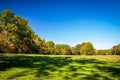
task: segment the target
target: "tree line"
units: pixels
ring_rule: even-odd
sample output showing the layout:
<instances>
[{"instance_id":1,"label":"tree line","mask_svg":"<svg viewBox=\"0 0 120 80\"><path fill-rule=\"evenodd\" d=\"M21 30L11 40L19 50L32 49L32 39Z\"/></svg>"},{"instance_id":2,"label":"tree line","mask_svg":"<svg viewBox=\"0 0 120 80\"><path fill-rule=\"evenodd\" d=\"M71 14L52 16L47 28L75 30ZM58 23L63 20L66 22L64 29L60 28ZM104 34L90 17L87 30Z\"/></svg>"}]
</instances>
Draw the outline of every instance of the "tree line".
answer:
<instances>
[{"instance_id":1,"label":"tree line","mask_svg":"<svg viewBox=\"0 0 120 80\"><path fill-rule=\"evenodd\" d=\"M25 19L15 14L13 11L9 10L5 10L0 13L0 53L15 53L20 54L24 53L39 54L43 54L60 55L120 55L120 44L113 46L113 48L106 50L96 50L91 42L83 42L82 44L78 44L74 47L72 47L66 44L56 44L52 41L46 41L43 39L42 39L36 34L35 33L28 24L28 21Z\"/></svg>"}]
</instances>

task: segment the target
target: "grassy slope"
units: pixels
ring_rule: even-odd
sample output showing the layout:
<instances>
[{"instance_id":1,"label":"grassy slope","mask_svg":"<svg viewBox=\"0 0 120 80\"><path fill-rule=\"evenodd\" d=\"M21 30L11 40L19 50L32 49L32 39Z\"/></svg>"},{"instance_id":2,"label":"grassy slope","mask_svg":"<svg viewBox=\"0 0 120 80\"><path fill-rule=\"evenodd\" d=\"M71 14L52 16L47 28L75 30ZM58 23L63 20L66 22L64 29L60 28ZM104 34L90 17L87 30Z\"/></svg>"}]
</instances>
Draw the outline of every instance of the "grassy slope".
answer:
<instances>
[{"instance_id":1,"label":"grassy slope","mask_svg":"<svg viewBox=\"0 0 120 80\"><path fill-rule=\"evenodd\" d=\"M111 55L105 56L106 55L90 56L84 56L86 55L78 56L72 56L52 55L47 56L39 55L0 55L0 80L4 80L8 79L15 80L120 80L120 56Z\"/></svg>"}]
</instances>

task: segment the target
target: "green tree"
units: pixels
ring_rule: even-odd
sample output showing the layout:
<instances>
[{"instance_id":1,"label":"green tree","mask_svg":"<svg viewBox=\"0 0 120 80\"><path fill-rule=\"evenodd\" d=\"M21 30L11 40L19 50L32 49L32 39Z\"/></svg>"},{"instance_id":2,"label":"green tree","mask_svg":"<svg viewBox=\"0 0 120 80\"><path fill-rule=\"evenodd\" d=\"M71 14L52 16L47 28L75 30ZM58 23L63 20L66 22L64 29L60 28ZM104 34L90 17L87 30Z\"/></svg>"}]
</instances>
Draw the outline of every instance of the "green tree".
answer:
<instances>
[{"instance_id":1,"label":"green tree","mask_svg":"<svg viewBox=\"0 0 120 80\"><path fill-rule=\"evenodd\" d=\"M71 47L70 46L66 44L62 44L61 47L62 45L61 50L61 54L64 55L70 55L71 53Z\"/></svg>"},{"instance_id":2,"label":"green tree","mask_svg":"<svg viewBox=\"0 0 120 80\"><path fill-rule=\"evenodd\" d=\"M49 41L46 43L47 49L47 54L53 54L54 53L54 49L55 43L53 41Z\"/></svg>"},{"instance_id":3,"label":"green tree","mask_svg":"<svg viewBox=\"0 0 120 80\"><path fill-rule=\"evenodd\" d=\"M92 43L90 42L84 42L81 44L80 53L80 54L84 54L89 55L95 54L95 50Z\"/></svg>"},{"instance_id":4,"label":"green tree","mask_svg":"<svg viewBox=\"0 0 120 80\"><path fill-rule=\"evenodd\" d=\"M120 44L113 46L113 48L111 50L112 54L115 55L120 55Z\"/></svg>"},{"instance_id":5,"label":"green tree","mask_svg":"<svg viewBox=\"0 0 120 80\"><path fill-rule=\"evenodd\" d=\"M31 28L32 27L28 26L28 21L23 18L22 18L19 16L14 14L12 11L8 10L5 10L1 13L0 18L0 45L1 45L0 49L1 47L0 51L3 52L8 52L23 53L38 53L40 52L40 42L38 41L41 41L42 42L39 38L34 32ZM37 44L38 42L39 42L39 44Z\"/></svg>"},{"instance_id":6,"label":"green tree","mask_svg":"<svg viewBox=\"0 0 120 80\"><path fill-rule=\"evenodd\" d=\"M80 52L81 44L77 44L75 47L75 49L74 54L79 55L80 55Z\"/></svg>"},{"instance_id":7,"label":"green tree","mask_svg":"<svg viewBox=\"0 0 120 80\"><path fill-rule=\"evenodd\" d=\"M47 54L47 47L46 42L43 38L40 42L40 54Z\"/></svg>"},{"instance_id":8,"label":"green tree","mask_svg":"<svg viewBox=\"0 0 120 80\"><path fill-rule=\"evenodd\" d=\"M110 54L109 51L110 50L97 50L96 53L98 55L105 55Z\"/></svg>"},{"instance_id":9,"label":"green tree","mask_svg":"<svg viewBox=\"0 0 120 80\"><path fill-rule=\"evenodd\" d=\"M70 55L76 55L75 51L75 47L71 47L70 51Z\"/></svg>"},{"instance_id":10,"label":"green tree","mask_svg":"<svg viewBox=\"0 0 120 80\"><path fill-rule=\"evenodd\" d=\"M61 55L70 55L71 53L71 47L69 45L63 44L56 44L55 46L55 50L54 54Z\"/></svg>"},{"instance_id":11,"label":"green tree","mask_svg":"<svg viewBox=\"0 0 120 80\"><path fill-rule=\"evenodd\" d=\"M56 44L55 46L55 50L54 54L56 55L60 55L61 53L61 45L60 44Z\"/></svg>"},{"instance_id":12,"label":"green tree","mask_svg":"<svg viewBox=\"0 0 120 80\"><path fill-rule=\"evenodd\" d=\"M14 13L10 10L4 10L1 14L0 19L2 23L6 26L7 26L8 22L9 24L13 22L13 20L12 20L14 16Z\"/></svg>"}]
</instances>

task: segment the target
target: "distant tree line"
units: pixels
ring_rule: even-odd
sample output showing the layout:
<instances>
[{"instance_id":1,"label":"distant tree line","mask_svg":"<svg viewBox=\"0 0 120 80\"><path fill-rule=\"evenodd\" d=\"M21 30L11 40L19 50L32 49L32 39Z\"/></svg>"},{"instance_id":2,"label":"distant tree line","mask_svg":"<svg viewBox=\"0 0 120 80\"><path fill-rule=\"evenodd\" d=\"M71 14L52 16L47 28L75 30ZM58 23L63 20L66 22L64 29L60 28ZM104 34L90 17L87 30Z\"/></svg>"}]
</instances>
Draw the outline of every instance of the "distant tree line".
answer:
<instances>
[{"instance_id":1,"label":"distant tree line","mask_svg":"<svg viewBox=\"0 0 120 80\"><path fill-rule=\"evenodd\" d=\"M120 55L120 44L113 46L113 48L108 50L96 50L91 42L83 42L82 44L78 44L74 47L72 47L66 44L56 44L52 41L46 41L43 39L42 39L36 34L35 33L28 24L28 21L25 19L17 15L10 10L5 10L0 13L0 53L15 53L20 54L25 53L38 54L61 55Z\"/></svg>"}]
</instances>

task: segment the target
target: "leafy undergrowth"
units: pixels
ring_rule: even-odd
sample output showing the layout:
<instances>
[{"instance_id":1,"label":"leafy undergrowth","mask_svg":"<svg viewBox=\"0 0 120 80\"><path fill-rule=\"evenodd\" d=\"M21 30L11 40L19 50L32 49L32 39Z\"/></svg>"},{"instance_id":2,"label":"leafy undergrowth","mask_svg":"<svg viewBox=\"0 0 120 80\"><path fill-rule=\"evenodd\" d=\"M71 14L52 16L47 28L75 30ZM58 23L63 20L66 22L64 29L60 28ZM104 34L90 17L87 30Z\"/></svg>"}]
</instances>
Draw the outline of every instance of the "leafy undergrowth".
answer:
<instances>
[{"instance_id":1,"label":"leafy undergrowth","mask_svg":"<svg viewBox=\"0 0 120 80\"><path fill-rule=\"evenodd\" d=\"M43 55L0 55L0 80L120 80L120 56L115 56L111 55L105 56L97 55L99 56L70 56L52 55L45 56Z\"/></svg>"}]
</instances>

